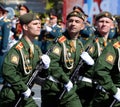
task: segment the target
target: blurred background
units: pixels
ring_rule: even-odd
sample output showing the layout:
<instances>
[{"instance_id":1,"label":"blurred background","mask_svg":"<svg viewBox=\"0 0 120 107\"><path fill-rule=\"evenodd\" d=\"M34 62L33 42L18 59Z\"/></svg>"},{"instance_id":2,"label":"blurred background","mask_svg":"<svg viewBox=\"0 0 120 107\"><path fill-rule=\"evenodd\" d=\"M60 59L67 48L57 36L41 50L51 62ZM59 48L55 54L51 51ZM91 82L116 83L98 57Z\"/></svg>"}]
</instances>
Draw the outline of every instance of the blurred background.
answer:
<instances>
[{"instance_id":1,"label":"blurred background","mask_svg":"<svg viewBox=\"0 0 120 107\"><path fill-rule=\"evenodd\" d=\"M0 0L0 3L6 7L9 7L14 9L17 15L17 5L22 4L26 4L24 5L28 6L31 11L38 12L42 17L46 17L50 12L52 12L56 13L59 19L61 20L62 19L65 23L66 19L65 21L66 16L72 9L75 5L79 5L84 11L88 16L88 19L90 23L93 23L94 19L93 19L95 15L101 12L102 11L108 11L112 13L114 15L120 15L120 8L119 3L120 5L120 0L113 0L115 1L111 0Z\"/></svg>"}]
</instances>

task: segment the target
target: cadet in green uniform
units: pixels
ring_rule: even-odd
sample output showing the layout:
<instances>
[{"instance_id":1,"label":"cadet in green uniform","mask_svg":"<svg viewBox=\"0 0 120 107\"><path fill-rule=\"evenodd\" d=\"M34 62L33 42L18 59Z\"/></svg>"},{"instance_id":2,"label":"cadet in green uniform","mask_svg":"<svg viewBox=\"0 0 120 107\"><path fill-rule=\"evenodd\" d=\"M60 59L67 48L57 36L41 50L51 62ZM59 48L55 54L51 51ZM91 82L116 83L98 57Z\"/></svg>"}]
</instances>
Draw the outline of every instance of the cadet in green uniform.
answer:
<instances>
[{"instance_id":1,"label":"cadet in green uniform","mask_svg":"<svg viewBox=\"0 0 120 107\"><path fill-rule=\"evenodd\" d=\"M95 65L94 71L95 70L94 78L98 83L97 90L93 100L93 103L92 107L120 107L120 64L119 66L120 58L120 38L118 35L118 38L112 43L107 46L104 50L101 55L98 59ZM115 98L117 100L119 101L117 102L112 106L110 106Z\"/></svg>"},{"instance_id":2,"label":"cadet in green uniform","mask_svg":"<svg viewBox=\"0 0 120 107\"><path fill-rule=\"evenodd\" d=\"M41 91L42 99L42 107L82 107L78 96L75 91L76 91L76 87L75 83L74 86L71 80L70 81L70 76L73 72L78 63L80 56L80 55L84 50L84 48L82 42L78 39L79 33L83 25L84 19L84 15L81 13L73 11L74 12L69 13L67 17L66 30L61 37L60 36L58 42L56 45L50 55L51 61L50 67L49 70L49 76L47 80L45 85L43 86ZM66 88L67 91L63 97L59 102L58 99L58 98L64 88Z\"/></svg>"},{"instance_id":3,"label":"cadet in green uniform","mask_svg":"<svg viewBox=\"0 0 120 107\"><path fill-rule=\"evenodd\" d=\"M91 47L88 52L94 60L96 63L96 60L100 55L105 47L106 47L109 42L111 42L111 39L108 39L109 33L110 30L112 25L113 25L113 21L111 13L104 11L106 12L102 12L96 16L96 23L97 31L98 32L94 33L96 37L97 38L92 37L91 36L89 40L86 44L86 45L90 45ZM77 85L78 85L78 89L77 92L79 96L84 107L88 107L93 97L95 89L93 83L93 74L94 76L93 66L84 65L84 67L80 70L80 74L79 81Z\"/></svg>"},{"instance_id":4,"label":"cadet in green uniform","mask_svg":"<svg viewBox=\"0 0 120 107\"><path fill-rule=\"evenodd\" d=\"M21 40L15 45L11 48L7 55L6 55L3 66L3 72L4 84L2 89L0 93L0 107L14 107L19 97L23 94L24 98L20 107L37 107L37 105L31 96L31 91L29 87L27 87L27 83L32 74L37 63L41 58L44 64L43 68L46 69L49 67L50 60L48 56L46 55L42 55L41 50L36 46L32 43L32 42L34 38L35 37L40 34L41 24L41 22L38 16L38 15L31 13L27 13L27 14L20 16L20 22L22 26L23 30L23 36Z\"/></svg>"}]
</instances>

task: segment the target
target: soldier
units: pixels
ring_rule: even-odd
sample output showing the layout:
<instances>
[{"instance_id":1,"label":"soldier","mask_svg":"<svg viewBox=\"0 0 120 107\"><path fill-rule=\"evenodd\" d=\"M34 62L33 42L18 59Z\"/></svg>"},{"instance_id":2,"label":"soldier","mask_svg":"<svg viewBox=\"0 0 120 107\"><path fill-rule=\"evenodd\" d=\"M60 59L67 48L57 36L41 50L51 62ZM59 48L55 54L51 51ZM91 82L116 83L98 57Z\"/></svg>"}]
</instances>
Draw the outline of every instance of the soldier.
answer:
<instances>
[{"instance_id":1,"label":"soldier","mask_svg":"<svg viewBox=\"0 0 120 107\"><path fill-rule=\"evenodd\" d=\"M12 22L12 30L14 34L14 38L17 40L19 40L21 38L22 34L22 28L19 22L19 18L15 18ZM29 10L27 6L22 4L20 4L19 6L18 4L19 16L23 15L30 12L29 11Z\"/></svg>"},{"instance_id":2,"label":"soldier","mask_svg":"<svg viewBox=\"0 0 120 107\"><path fill-rule=\"evenodd\" d=\"M45 33L47 33L43 35L45 35L43 38L42 46L43 52L44 54L48 49L48 47L53 40L58 37L62 35L62 29L57 23L58 19L56 15L55 14L51 14L50 16L50 20L49 25L45 26Z\"/></svg>"},{"instance_id":3,"label":"soldier","mask_svg":"<svg viewBox=\"0 0 120 107\"><path fill-rule=\"evenodd\" d=\"M75 91L76 91L76 87L75 83L73 86L72 80L71 82L70 77L78 63L80 56L80 54L84 51L84 47L82 43L78 38L79 34L79 32L83 26L84 20L84 15L81 13L73 11L67 15L66 31L60 36L58 42L54 48L50 55L51 60L51 64L48 73L49 71L49 76L46 81L46 83L42 88L41 92L42 98L42 107L82 107L78 96ZM58 101L58 98L61 93L61 89L62 90L65 88L67 91L64 95L60 101ZM87 60L87 55L85 55L85 56Z\"/></svg>"},{"instance_id":4,"label":"soldier","mask_svg":"<svg viewBox=\"0 0 120 107\"><path fill-rule=\"evenodd\" d=\"M98 59L94 67L95 75L94 73L94 78L97 82L98 86L97 84L97 89L95 94L94 97L92 105L92 107L120 107L120 68L119 70L120 66L119 64L120 58L120 38L118 35L117 39L116 39L104 49L101 55ZM114 99L116 99L116 103L113 103L113 99L115 101Z\"/></svg>"},{"instance_id":5,"label":"soldier","mask_svg":"<svg viewBox=\"0 0 120 107\"><path fill-rule=\"evenodd\" d=\"M81 43L86 44L86 41L92 36L94 36L94 32L97 30L93 27L95 26L90 25L90 24L87 20L88 16L79 5L75 5L73 8L73 12L74 11L82 12L84 14L85 18L84 24L84 28L80 30L80 35L82 35L78 38L83 42Z\"/></svg>"},{"instance_id":6,"label":"soldier","mask_svg":"<svg viewBox=\"0 0 120 107\"><path fill-rule=\"evenodd\" d=\"M112 16L113 17L111 13L105 11L103 12L99 13L101 14L96 15L96 21L95 25L96 23L96 29L97 27L95 34L96 37L94 38L95 37L90 37L90 39L86 42L86 46L85 47L88 45L92 46L89 48L88 52L94 60L96 62L97 59L100 55L104 49L104 48L113 40L108 38L110 30L113 25L113 20ZM94 73L93 66L84 65L82 69L80 70L80 74L79 81L77 85L78 85L78 89L77 92L79 96L84 107L89 107L93 97L95 89L93 78Z\"/></svg>"},{"instance_id":7,"label":"soldier","mask_svg":"<svg viewBox=\"0 0 120 107\"><path fill-rule=\"evenodd\" d=\"M39 15L37 15L33 13L27 13L27 14L20 16L20 22L22 26L23 30L23 35L20 41L11 48L5 58L3 66L3 70L4 84L2 89L0 93L0 106L3 107L14 107L16 103L16 102L21 95L25 96L24 97L21 103L21 106L19 107L37 107L37 105L33 99L32 98L31 94L31 90L27 85L27 83L32 74L37 63L40 59L42 60L44 65L43 66L44 69L43 70L48 68L49 66L50 60L48 56L46 55L42 55L40 48L32 43L34 38L40 34L41 24L41 22L38 16Z\"/></svg>"},{"instance_id":8,"label":"soldier","mask_svg":"<svg viewBox=\"0 0 120 107\"><path fill-rule=\"evenodd\" d=\"M0 83L4 82L3 81L2 74L2 66L4 58L5 55L8 50L7 48L8 44L8 40L9 36L10 28L9 22L6 22L4 19L4 14L6 11L4 7L0 5Z\"/></svg>"}]
</instances>

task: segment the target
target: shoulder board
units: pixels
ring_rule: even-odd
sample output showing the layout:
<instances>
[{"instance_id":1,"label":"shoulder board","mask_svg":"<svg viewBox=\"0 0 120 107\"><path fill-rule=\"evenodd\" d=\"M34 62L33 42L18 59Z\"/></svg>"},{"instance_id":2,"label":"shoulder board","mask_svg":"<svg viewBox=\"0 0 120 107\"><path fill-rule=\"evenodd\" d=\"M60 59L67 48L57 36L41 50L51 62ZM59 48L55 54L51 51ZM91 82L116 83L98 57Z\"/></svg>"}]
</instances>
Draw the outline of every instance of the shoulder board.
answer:
<instances>
[{"instance_id":1,"label":"shoulder board","mask_svg":"<svg viewBox=\"0 0 120 107\"><path fill-rule=\"evenodd\" d=\"M97 38L95 38L95 42L98 42L100 40Z\"/></svg>"},{"instance_id":2,"label":"shoulder board","mask_svg":"<svg viewBox=\"0 0 120 107\"><path fill-rule=\"evenodd\" d=\"M58 40L61 44L63 42L66 41L66 37L65 36L61 36Z\"/></svg>"},{"instance_id":3,"label":"shoulder board","mask_svg":"<svg viewBox=\"0 0 120 107\"><path fill-rule=\"evenodd\" d=\"M20 50L21 49L23 48L23 43L21 41L16 47L16 49Z\"/></svg>"},{"instance_id":4,"label":"shoulder board","mask_svg":"<svg viewBox=\"0 0 120 107\"><path fill-rule=\"evenodd\" d=\"M116 48L119 48L120 46L120 42L118 40L117 42L112 45Z\"/></svg>"}]
</instances>

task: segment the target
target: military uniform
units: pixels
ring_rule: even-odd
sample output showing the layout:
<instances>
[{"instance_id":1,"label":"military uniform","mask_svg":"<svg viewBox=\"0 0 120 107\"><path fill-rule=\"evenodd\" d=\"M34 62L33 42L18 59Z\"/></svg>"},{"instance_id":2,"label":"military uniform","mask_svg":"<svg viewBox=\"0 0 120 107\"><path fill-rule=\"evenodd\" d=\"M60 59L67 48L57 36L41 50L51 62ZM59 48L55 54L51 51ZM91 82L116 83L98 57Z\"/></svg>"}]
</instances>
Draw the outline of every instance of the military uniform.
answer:
<instances>
[{"instance_id":1,"label":"military uniform","mask_svg":"<svg viewBox=\"0 0 120 107\"><path fill-rule=\"evenodd\" d=\"M43 63L43 69L47 69L49 67L50 60L48 56L47 55L43 55L39 47L33 44L31 38L35 37L35 35L39 35L40 29L40 20L37 14L32 13L28 13L26 14L21 16L20 19L21 26L27 26L28 30L25 30L24 27L23 28L24 33L23 36L20 41L15 44L9 51L6 56L4 60L3 67L3 73L4 83L3 87L0 92L0 106L3 107L14 107L20 97L23 96L22 101L16 106L23 107L38 107L31 95L31 87L28 86L32 84L28 84L28 82L32 75L36 66L40 59ZM35 29L34 28L34 27L38 29L37 32L33 33L33 35L30 35L31 30ZM35 22L37 24L34 24L34 20ZM29 24L30 28L28 26ZM48 61L49 63L47 63Z\"/></svg>"},{"instance_id":2,"label":"military uniform","mask_svg":"<svg viewBox=\"0 0 120 107\"><path fill-rule=\"evenodd\" d=\"M95 28L94 27L89 25L85 25L85 28L81 30L80 31L80 35L82 35L78 38L82 41L83 44L87 44L86 43L89 39L90 38L92 37L90 36L95 36L94 31L95 33Z\"/></svg>"},{"instance_id":3,"label":"military uniform","mask_svg":"<svg viewBox=\"0 0 120 107\"><path fill-rule=\"evenodd\" d=\"M82 73L80 73L79 81L77 85L78 85L78 89L77 92L80 98L83 105L83 107L93 107L90 104L94 95L96 89L96 85L93 78L94 74L94 66L92 66L84 65L84 67L80 70L84 72ZM90 46L90 50L89 48L88 52L94 60L96 63L97 58L99 57L106 46L111 42L112 42L112 38L105 39L97 30L95 33L94 31L94 36L91 36L84 46L86 47ZM106 12L102 13L96 18L98 18L97 20L102 17L110 17L110 18L113 16L105 16L106 14Z\"/></svg>"},{"instance_id":4,"label":"military uniform","mask_svg":"<svg viewBox=\"0 0 120 107\"><path fill-rule=\"evenodd\" d=\"M3 76L5 80L5 83L0 93L0 106L3 107L13 107L16 101L20 96L19 95L26 90L27 90L27 86L26 85L28 80L32 74L37 62L39 61L41 52L39 48L36 46L34 46L34 52L32 51L27 41L23 38L14 46L13 46L7 55L4 62L3 69ZM23 104L22 102L22 107L24 106L31 107L37 107L37 106L31 96L30 98L24 99ZM12 68L10 67L13 66Z\"/></svg>"},{"instance_id":5,"label":"military uniform","mask_svg":"<svg viewBox=\"0 0 120 107\"><path fill-rule=\"evenodd\" d=\"M92 107L101 107L101 106L105 107L109 107L112 102L114 99L113 95L115 95L117 91L117 87L120 87L120 74L119 67L120 47L119 40L120 42L120 37L118 37L116 41L115 39L114 42L108 45L105 49L101 55L98 59L95 65L95 72L94 79L98 82L98 90L97 90L95 95L94 98L93 102ZM112 107L120 107L120 103L118 102ZM100 86L103 88L99 88Z\"/></svg>"},{"instance_id":6,"label":"military uniform","mask_svg":"<svg viewBox=\"0 0 120 107\"><path fill-rule=\"evenodd\" d=\"M43 39L41 47L43 53L45 53L48 49L48 47L53 40L58 37L62 35L62 28L58 25L57 24L53 27L50 27L53 29L49 32L45 31L47 33L41 33L44 35L40 35L44 38ZM43 30L43 32L44 32L44 31Z\"/></svg>"},{"instance_id":7,"label":"military uniform","mask_svg":"<svg viewBox=\"0 0 120 107\"><path fill-rule=\"evenodd\" d=\"M58 42L49 56L50 56L51 60L51 64L49 70L49 75L50 75L47 80L45 85L43 86L41 91L42 99L42 106L45 107L64 107L82 107L81 103L80 102L79 98L75 91L76 91L76 85L68 92L66 92L62 99L59 102L58 99L59 95L61 94L63 89L64 89L64 84L68 83L70 76L73 72L78 63L80 56L80 55L84 49L83 45L79 39L74 40L70 39L70 37L66 30L66 32L59 38Z\"/></svg>"},{"instance_id":8,"label":"military uniform","mask_svg":"<svg viewBox=\"0 0 120 107\"><path fill-rule=\"evenodd\" d=\"M10 32L10 26L9 22L4 21L4 18L1 18L0 23L0 83L4 82L3 81L2 76L1 72L2 74L2 66L5 55L8 50L9 34Z\"/></svg>"}]
</instances>

